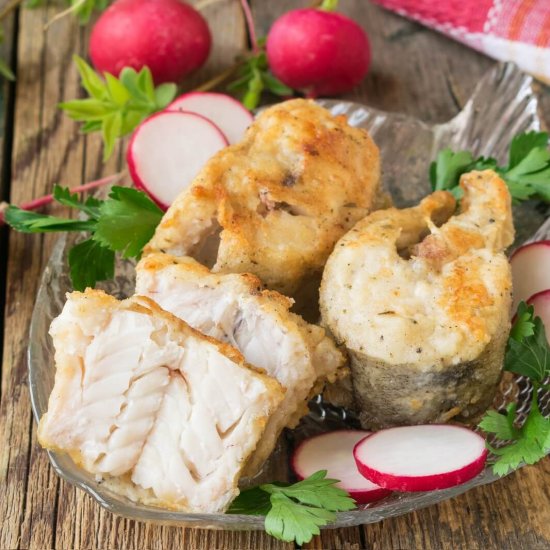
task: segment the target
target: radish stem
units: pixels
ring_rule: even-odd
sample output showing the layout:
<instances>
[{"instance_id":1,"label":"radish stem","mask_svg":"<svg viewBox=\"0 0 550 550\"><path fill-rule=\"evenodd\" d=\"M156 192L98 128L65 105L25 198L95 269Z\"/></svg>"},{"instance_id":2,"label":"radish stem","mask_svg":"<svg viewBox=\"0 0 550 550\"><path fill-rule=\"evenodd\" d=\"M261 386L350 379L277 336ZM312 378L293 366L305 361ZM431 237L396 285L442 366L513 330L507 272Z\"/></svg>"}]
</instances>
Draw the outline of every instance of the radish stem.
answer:
<instances>
[{"instance_id":1,"label":"radish stem","mask_svg":"<svg viewBox=\"0 0 550 550\"><path fill-rule=\"evenodd\" d=\"M227 1L225 0L203 0L192 6L198 11L201 11L207 7L211 5Z\"/></svg>"},{"instance_id":2,"label":"radish stem","mask_svg":"<svg viewBox=\"0 0 550 550\"><path fill-rule=\"evenodd\" d=\"M239 61L224 71L198 86L198 87L192 90L195 92L202 92L210 90L214 88L223 82L231 76L238 68L242 66L243 62Z\"/></svg>"},{"instance_id":3,"label":"radish stem","mask_svg":"<svg viewBox=\"0 0 550 550\"><path fill-rule=\"evenodd\" d=\"M333 11L337 9L338 3L339 0L323 0L319 8L320 9L326 11Z\"/></svg>"},{"instance_id":4,"label":"radish stem","mask_svg":"<svg viewBox=\"0 0 550 550\"><path fill-rule=\"evenodd\" d=\"M79 0L68 8L60 12L53 17L44 25L43 30L47 31L50 26L57 21L77 10L87 1L85 0Z\"/></svg>"},{"instance_id":5,"label":"radish stem","mask_svg":"<svg viewBox=\"0 0 550 550\"><path fill-rule=\"evenodd\" d=\"M242 8L245 18L248 30L253 53L258 55L259 49L257 41L255 28L252 13L249 5L247 0L240 0Z\"/></svg>"},{"instance_id":6,"label":"radish stem","mask_svg":"<svg viewBox=\"0 0 550 550\"><path fill-rule=\"evenodd\" d=\"M116 174L105 177L70 189L71 193L79 193L88 191L106 185L110 183L114 183L119 180L125 175L125 170ZM30 210L28 211L36 210L53 202L53 194L49 194L30 201L21 205L20 208L24 210ZM4 202L0 204L0 226L5 224L3 213L9 204Z\"/></svg>"}]
</instances>

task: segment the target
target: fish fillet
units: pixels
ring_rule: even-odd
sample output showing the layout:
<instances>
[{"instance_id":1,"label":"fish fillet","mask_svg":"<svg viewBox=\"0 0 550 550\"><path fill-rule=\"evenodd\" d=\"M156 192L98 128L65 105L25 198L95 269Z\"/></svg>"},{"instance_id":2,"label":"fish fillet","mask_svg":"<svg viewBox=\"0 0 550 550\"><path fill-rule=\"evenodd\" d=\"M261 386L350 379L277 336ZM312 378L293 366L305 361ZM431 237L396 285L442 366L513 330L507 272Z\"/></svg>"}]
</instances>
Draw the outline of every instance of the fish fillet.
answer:
<instances>
[{"instance_id":1,"label":"fish fillet","mask_svg":"<svg viewBox=\"0 0 550 550\"><path fill-rule=\"evenodd\" d=\"M254 273L270 288L300 300L300 310L317 290L321 271L336 241L350 228L370 211L377 196L380 176L380 163L378 149L366 131L349 126L344 116L333 116L330 112L310 101L298 99L280 103L265 110L249 128L243 141L220 151L206 165L191 185L174 202L164 216L145 252L161 251L178 256L189 255L211 268L216 273ZM317 284L308 284L317 277Z\"/></svg>"},{"instance_id":2,"label":"fish fillet","mask_svg":"<svg viewBox=\"0 0 550 550\"><path fill-rule=\"evenodd\" d=\"M294 427L302 416L307 413L307 402L313 393L320 391L326 381L333 381L344 374L344 356L320 327L306 323L302 318L289 312L292 300L274 291L263 290L261 281L251 274L215 274L191 258L179 258L159 253L150 255L140 261L136 269L136 293L152 298L164 309L177 316L205 334L232 345L240 351L247 362L261 368L279 381L286 391L284 400L269 420L265 431L246 467L246 475L254 475L271 453L283 427Z\"/></svg>"},{"instance_id":3,"label":"fish fillet","mask_svg":"<svg viewBox=\"0 0 550 550\"><path fill-rule=\"evenodd\" d=\"M50 331L55 347L56 376L47 411L40 421L38 433L40 444L49 449L68 453L76 463L120 493L143 503L190 512L223 512L238 492L237 483L244 465L256 446L271 415L283 398L283 391L278 382L247 365L241 355L233 348L202 335L146 298L137 296L121 302L99 291L70 294L62 312L52 323Z\"/></svg>"},{"instance_id":4,"label":"fish fillet","mask_svg":"<svg viewBox=\"0 0 550 550\"><path fill-rule=\"evenodd\" d=\"M461 187L464 192L460 212L454 215L455 201L449 193L437 192L424 199L419 206L402 210L392 209L374 212L361 221L340 240L326 265L321 288L321 310L324 322L339 342L345 343L351 357L353 386L364 426L370 428L448 420L451 416L463 420L473 419L490 405L500 378L504 351L510 325L511 271L503 250L514 241L510 195L504 182L492 171L470 172L461 178Z\"/></svg>"}]
</instances>

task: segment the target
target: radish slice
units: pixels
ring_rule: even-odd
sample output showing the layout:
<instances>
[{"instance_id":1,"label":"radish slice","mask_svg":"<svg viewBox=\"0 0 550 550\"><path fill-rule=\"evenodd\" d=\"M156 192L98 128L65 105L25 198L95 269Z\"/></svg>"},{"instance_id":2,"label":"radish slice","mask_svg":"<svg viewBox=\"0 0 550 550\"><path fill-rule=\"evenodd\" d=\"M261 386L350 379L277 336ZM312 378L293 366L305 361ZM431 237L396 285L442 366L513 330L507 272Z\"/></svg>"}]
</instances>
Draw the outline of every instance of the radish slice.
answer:
<instances>
[{"instance_id":1,"label":"radish slice","mask_svg":"<svg viewBox=\"0 0 550 550\"><path fill-rule=\"evenodd\" d=\"M230 96L223 94L207 92L194 92L180 96L169 105L165 110L170 111L178 110L191 112L199 114L214 122L221 130L230 144L239 142L243 137L246 130L253 120L253 116L241 103Z\"/></svg>"},{"instance_id":2,"label":"radish slice","mask_svg":"<svg viewBox=\"0 0 550 550\"><path fill-rule=\"evenodd\" d=\"M550 288L550 240L546 240L527 244L517 249L511 257L510 262L512 267L513 285L513 307L512 311L515 312L520 301L525 300L536 293Z\"/></svg>"},{"instance_id":3,"label":"radish slice","mask_svg":"<svg viewBox=\"0 0 550 550\"><path fill-rule=\"evenodd\" d=\"M147 192L161 207L166 209L173 201L192 181L207 161L218 151L227 145L227 141L222 133L212 122L201 116L194 113L174 112L163 111L145 120L135 131L127 149L127 161L131 177L137 187Z\"/></svg>"},{"instance_id":4,"label":"radish slice","mask_svg":"<svg viewBox=\"0 0 550 550\"><path fill-rule=\"evenodd\" d=\"M385 488L398 491L426 491L446 488L461 484L474 477L482 471L486 461L487 453L484 439L476 433L466 428L452 425L421 425L391 428L377 432L355 445L354 456L359 472L371 481Z\"/></svg>"},{"instance_id":5,"label":"radish slice","mask_svg":"<svg viewBox=\"0 0 550 550\"><path fill-rule=\"evenodd\" d=\"M534 306L534 310L535 316L540 317L545 327L546 335L548 341L550 342L550 289L538 293L533 296L527 300L527 303Z\"/></svg>"},{"instance_id":6,"label":"radish slice","mask_svg":"<svg viewBox=\"0 0 550 550\"><path fill-rule=\"evenodd\" d=\"M358 471L353 458L353 450L356 444L370 434L371 432L347 430L341 430L322 434L308 439L301 443L295 451L292 458L291 465L298 478L303 479L320 470L327 470L327 477L341 480L337 485L346 491L360 504L376 501L388 495L392 492L382 488L364 478Z\"/></svg>"}]
</instances>

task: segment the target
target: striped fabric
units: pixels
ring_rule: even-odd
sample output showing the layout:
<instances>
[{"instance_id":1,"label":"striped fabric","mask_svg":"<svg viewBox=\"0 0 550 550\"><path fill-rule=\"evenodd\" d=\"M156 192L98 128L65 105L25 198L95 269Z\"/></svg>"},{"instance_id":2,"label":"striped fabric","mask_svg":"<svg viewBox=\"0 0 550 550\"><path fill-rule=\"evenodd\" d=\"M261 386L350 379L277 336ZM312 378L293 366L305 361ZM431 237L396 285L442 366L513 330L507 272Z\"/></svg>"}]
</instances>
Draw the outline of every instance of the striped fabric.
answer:
<instances>
[{"instance_id":1,"label":"striped fabric","mask_svg":"<svg viewBox=\"0 0 550 550\"><path fill-rule=\"evenodd\" d=\"M410 18L451 37L496 59L515 62L518 66L550 85L550 0L372 0L376 3L403 16Z\"/></svg>"}]
</instances>

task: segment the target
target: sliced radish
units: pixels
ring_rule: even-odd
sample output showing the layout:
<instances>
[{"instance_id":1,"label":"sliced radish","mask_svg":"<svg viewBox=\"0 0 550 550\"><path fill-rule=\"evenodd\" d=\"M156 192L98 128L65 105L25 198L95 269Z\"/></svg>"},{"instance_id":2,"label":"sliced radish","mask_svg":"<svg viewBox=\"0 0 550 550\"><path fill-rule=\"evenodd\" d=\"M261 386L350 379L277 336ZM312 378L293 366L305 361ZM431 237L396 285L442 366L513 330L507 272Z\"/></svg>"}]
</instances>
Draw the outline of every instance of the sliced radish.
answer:
<instances>
[{"instance_id":1,"label":"sliced radish","mask_svg":"<svg viewBox=\"0 0 550 550\"><path fill-rule=\"evenodd\" d=\"M512 266L513 286L513 307L512 311L515 312L520 301L525 300L536 293L550 288L550 240L546 240L527 244L517 249L512 256L510 261Z\"/></svg>"},{"instance_id":2,"label":"sliced radish","mask_svg":"<svg viewBox=\"0 0 550 550\"><path fill-rule=\"evenodd\" d=\"M253 120L253 116L239 101L225 94L206 92L193 92L182 95L172 102L166 109L168 111L178 110L191 112L199 114L214 122L221 130L230 144L236 143L242 139L246 130Z\"/></svg>"},{"instance_id":3,"label":"sliced radish","mask_svg":"<svg viewBox=\"0 0 550 550\"><path fill-rule=\"evenodd\" d=\"M127 161L131 177L137 187L145 191L163 208L167 208L174 200L192 181L207 161L218 151L227 145L227 141L221 131L209 120L195 113L173 112L164 111L145 120L135 131L127 149Z\"/></svg>"},{"instance_id":4,"label":"sliced radish","mask_svg":"<svg viewBox=\"0 0 550 550\"><path fill-rule=\"evenodd\" d=\"M353 450L356 444L370 434L371 432L347 430L341 430L322 434L308 439L301 443L295 451L292 458L291 465L298 478L303 479L320 470L327 470L327 477L340 480L338 486L345 490L360 504L376 501L388 495L392 492L384 489L364 478L358 471L353 458Z\"/></svg>"},{"instance_id":5,"label":"sliced radish","mask_svg":"<svg viewBox=\"0 0 550 550\"><path fill-rule=\"evenodd\" d=\"M550 289L539 292L527 300L527 303L534 306L534 312L536 316L540 317L545 327L546 335L548 341L550 342Z\"/></svg>"},{"instance_id":6,"label":"sliced radish","mask_svg":"<svg viewBox=\"0 0 550 550\"><path fill-rule=\"evenodd\" d=\"M355 446L354 456L359 472L372 482L390 490L401 491L425 491L448 488L465 482L481 472L486 462L487 452L484 439L476 433L466 428L452 425L420 425L391 428L377 432L361 441Z\"/></svg>"}]
</instances>

